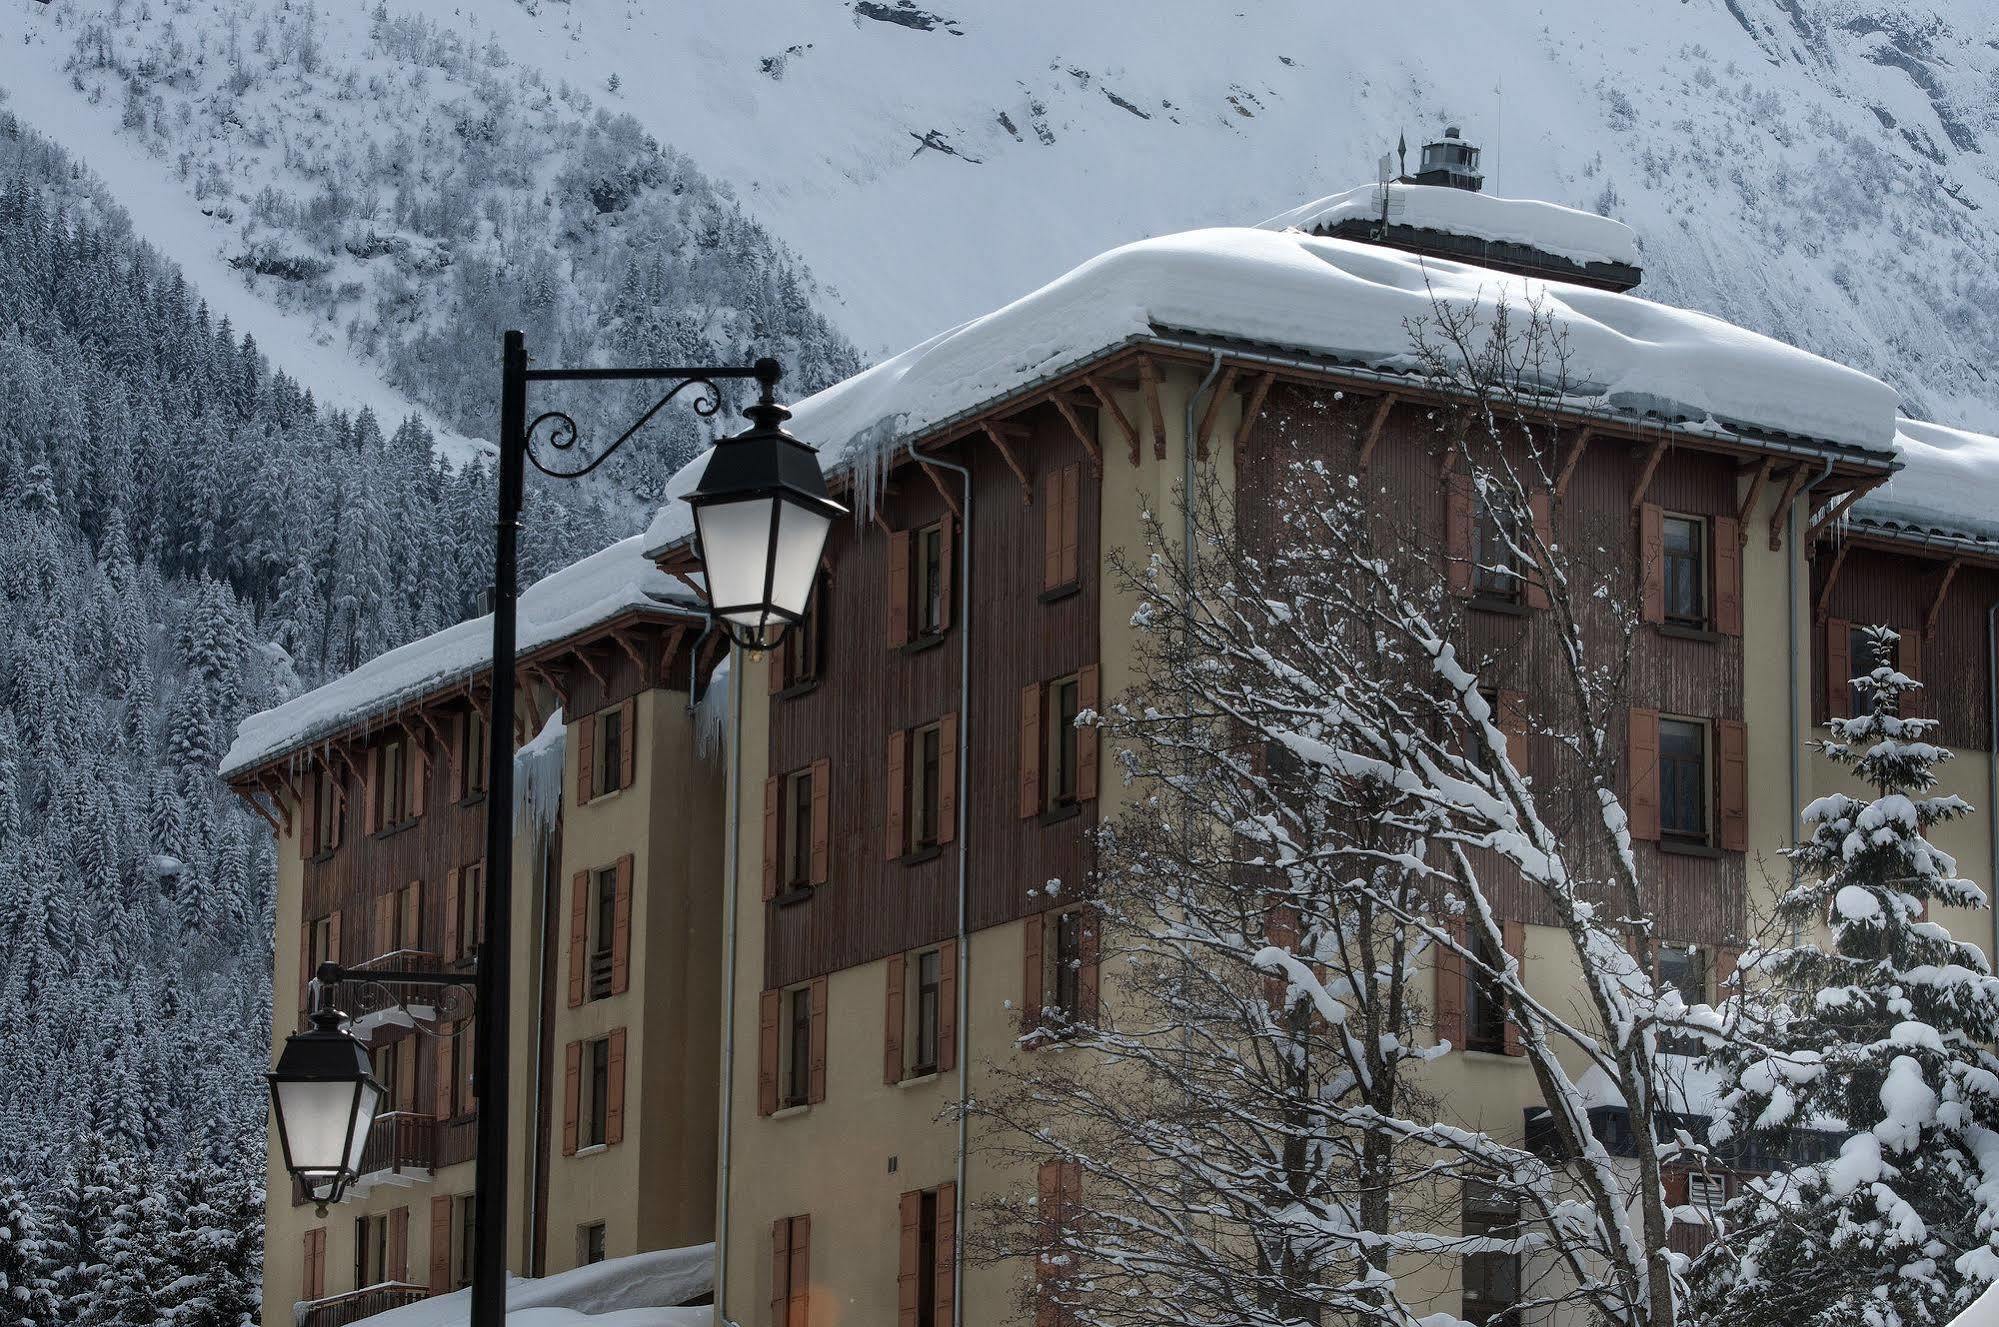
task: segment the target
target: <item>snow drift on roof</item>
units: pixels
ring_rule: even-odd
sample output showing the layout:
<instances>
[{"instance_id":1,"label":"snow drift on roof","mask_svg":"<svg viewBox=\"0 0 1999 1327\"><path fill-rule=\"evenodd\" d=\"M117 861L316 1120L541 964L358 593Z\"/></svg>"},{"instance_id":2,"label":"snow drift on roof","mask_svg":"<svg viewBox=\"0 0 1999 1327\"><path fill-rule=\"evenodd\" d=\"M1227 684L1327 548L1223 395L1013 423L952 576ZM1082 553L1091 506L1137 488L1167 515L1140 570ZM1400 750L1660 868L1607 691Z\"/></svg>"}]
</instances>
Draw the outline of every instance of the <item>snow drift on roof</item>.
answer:
<instances>
[{"instance_id":1,"label":"snow drift on roof","mask_svg":"<svg viewBox=\"0 0 1999 1327\"><path fill-rule=\"evenodd\" d=\"M1908 419L1898 420L1897 450L1906 467L1855 504L1854 515L1868 521L1920 531L1983 540L1999 540L1999 437Z\"/></svg>"},{"instance_id":2,"label":"snow drift on roof","mask_svg":"<svg viewBox=\"0 0 1999 1327\"><path fill-rule=\"evenodd\" d=\"M1226 227L1138 241L1101 255L1015 302L931 339L796 404L790 429L818 449L828 471L851 467L862 478L886 453L950 419L1081 364L1109 348L1167 329L1272 344L1397 372L1416 368L1407 324L1435 317L1432 298L1454 308L1490 313L1502 300L1516 310L1534 296L1567 338L1571 405L1642 416L1663 413L1724 428L1747 426L1887 450L1895 437L1896 393L1874 378L1715 318L1622 294L1557 283L1300 232ZM677 473L644 542L655 551L685 536L692 527L682 496L705 467L705 454Z\"/></svg>"},{"instance_id":3,"label":"snow drift on roof","mask_svg":"<svg viewBox=\"0 0 1999 1327\"><path fill-rule=\"evenodd\" d=\"M220 770L225 779L362 719L416 700L442 686L477 675L491 666L492 618L490 614L456 625L376 657L334 681L244 720ZM632 609L659 608L664 600L692 605L692 592L643 556L643 540L635 535L556 572L528 587L518 598L518 643L523 654L582 632Z\"/></svg>"},{"instance_id":4,"label":"snow drift on roof","mask_svg":"<svg viewBox=\"0 0 1999 1327\"><path fill-rule=\"evenodd\" d=\"M1396 183L1390 186L1389 222L1488 241L1516 243L1580 263L1612 262L1635 266L1639 264L1638 240L1632 228L1614 219L1539 200L1506 198L1444 186ZM1320 198L1260 223L1260 228L1270 230L1334 228L1346 221L1378 222L1382 209L1380 185L1368 185Z\"/></svg>"}]
</instances>

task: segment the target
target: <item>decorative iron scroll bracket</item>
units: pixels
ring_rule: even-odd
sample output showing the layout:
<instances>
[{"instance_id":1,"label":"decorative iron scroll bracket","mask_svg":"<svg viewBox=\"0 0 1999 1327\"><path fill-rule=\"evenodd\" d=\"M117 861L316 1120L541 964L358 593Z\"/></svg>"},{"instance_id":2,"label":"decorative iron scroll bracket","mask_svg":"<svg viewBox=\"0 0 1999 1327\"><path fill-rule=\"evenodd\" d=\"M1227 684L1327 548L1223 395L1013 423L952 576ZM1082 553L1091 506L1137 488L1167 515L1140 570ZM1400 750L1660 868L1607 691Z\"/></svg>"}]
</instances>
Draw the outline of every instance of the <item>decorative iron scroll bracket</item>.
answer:
<instances>
[{"instance_id":1,"label":"decorative iron scroll bracket","mask_svg":"<svg viewBox=\"0 0 1999 1327\"><path fill-rule=\"evenodd\" d=\"M477 982L477 971L459 972L419 969L390 973L344 967L332 962L323 962L316 968L311 1003L315 1010L323 1007L335 985L344 985L363 1002L354 1009L338 1011L345 1020L398 1008L409 1017L409 1025L427 1036L442 1038L461 1036L473 1011L472 991ZM419 987L438 991L432 1019L417 1019L406 994L398 992L397 987ZM435 1031L426 1022L449 1026L449 1031Z\"/></svg>"},{"instance_id":2,"label":"decorative iron scroll bracket","mask_svg":"<svg viewBox=\"0 0 1999 1327\"><path fill-rule=\"evenodd\" d=\"M749 367L698 367L651 369L526 369L525 381L652 381L678 379L620 435L578 468L561 468L545 462L537 452L537 435L554 453L566 454L577 450L582 437L575 418L564 410L548 410L534 417L524 431L524 454L534 468L554 478L571 479L589 475L618 451L682 392L693 387L692 409L700 418L713 417L724 404L716 379L757 379L763 403L772 403L781 368L776 360L764 357Z\"/></svg>"}]
</instances>

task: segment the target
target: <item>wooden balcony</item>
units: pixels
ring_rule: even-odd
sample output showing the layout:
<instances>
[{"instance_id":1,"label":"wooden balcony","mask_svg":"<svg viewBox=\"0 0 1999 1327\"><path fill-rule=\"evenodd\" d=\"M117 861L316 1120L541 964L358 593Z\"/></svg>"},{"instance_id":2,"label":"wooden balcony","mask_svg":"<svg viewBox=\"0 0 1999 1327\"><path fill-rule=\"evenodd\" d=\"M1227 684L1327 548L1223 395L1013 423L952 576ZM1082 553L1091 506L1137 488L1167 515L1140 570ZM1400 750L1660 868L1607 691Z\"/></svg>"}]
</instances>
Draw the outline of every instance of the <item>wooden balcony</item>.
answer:
<instances>
[{"instance_id":1,"label":"wooden balcony","mask_svg":"<svg viewBox=\"0 0 1999 1327\"><path fill-rule=\"evenodd\" d=\"M438 1129L433 1116L405 1111L395 1111L379 1115L374 1122L351 1193L357 1197L382 1184L405 1186L428 1181L435 1166Z\"/></svg>"},{"instance_id":2,"label":"wooden balcony","mask_svg":"<svg viewBox=\"0 0 1999 1327\"><path fill-rule=\"evenodd\" d=\"M294 1306L295 1327L343 1327L374 1315L424 1299L430 1294L425 1287L403 1282L387 1282L315 1300L298 1302Z\"/></svg>"}]
</instances>

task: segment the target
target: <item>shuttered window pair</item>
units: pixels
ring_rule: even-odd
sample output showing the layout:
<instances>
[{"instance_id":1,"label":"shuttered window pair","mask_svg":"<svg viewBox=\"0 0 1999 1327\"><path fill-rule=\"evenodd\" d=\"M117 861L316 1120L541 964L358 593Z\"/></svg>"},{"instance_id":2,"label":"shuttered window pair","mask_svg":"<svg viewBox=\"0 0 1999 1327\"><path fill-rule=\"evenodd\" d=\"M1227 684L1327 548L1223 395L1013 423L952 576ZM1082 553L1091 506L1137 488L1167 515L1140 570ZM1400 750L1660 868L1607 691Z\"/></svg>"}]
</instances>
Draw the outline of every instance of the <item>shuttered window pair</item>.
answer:
<instances>
[{"instance_id":1,"label":"shuttered window pair","mask_svg":"<svg viewBox=\"0 0 1999 1327\"><path fill-rule=\"evenodd\" d=\"M808 1214L777 1218L772 1226L771 1327L810 1327L810 1245L811 1219Z\"/></svg>"},{"instance_id":2,"label":"shuttered window pair","mask_svg":"<svg viewBox=\"0 0 1999 1327\"><path fill-rule=\"evenodd\" d=\"M948 516L941 521L918 529L892 532L888 537L887 572L888 583L886 636L889 648L899 648L941 636L950 629L954 616L956 520Z\"/></svg>"},{"instance_id":3,"label":"shuttered window pair","mask_svg":"<svg viewBox=\"0 0 1999 1327\"><path fill-rule=\"evenodd\" d=\"M956 1068L957 1035L957 941L951 940L936 948L909 955L891 955L886 964L883 1082L892 1085L907 1078L952 1071Z\"/></svg>"},{"instance_id":4,"label":"shuttered window pair","mask_svg":"<svg viewBox=\"0 0 1999 1327\"><path fill-rule=\"evenodd\" d=\"M830 760L823 758L804 768L765 780L763 898L768 901L828 882L830 862Z\"/></svg>"},{"instance_id":5,"label":"shuttered window pair","mask_svg":"<svg viewBox=\"0 0 1999 1327\"><path fill-rule=\"evenodd\" d=\"M371 747L368 753L364 783L364 825L367 833L382 833L399 828L422 816L427 808L429 761L425 746L408 732L403 732Z\"/></svg>"},{"instance_id":6,"label":"shuttered window pair","mask_svg":"<svg viewBox=\"0 0 1999 1327\"><path fill-rule=\"evenodd\" d=\"M951 712L933 724L889 733L886 790L885 856L892 861L955 841L957 816L958 715Z\"/></svg>"},{"instance_id":7,"label":"shuttered window pair","mask_svg":"<svg viewBox=\"0 0 1999 1327\"><path fill-rule=\"evenodd\" d=\"M572 1009L592 1000L623 994L628 989L634 857L625 853L612 866L574 873L572 877L568 951L569 974L568 1003Z\"/></svg>"},{"instance_id":8,"label":"shuttered window pair","mask_svg":"<svg viewBox=\"0 0 1999 1327\"><path fill-rule=\"evenodd\" d=\"M1667 512L1659 504L1645 503L1639 513L1640 615L1644 622L1740 637L1743 631L1741 525L1733 515L1702 516Z\"/></svg>"},{"instance_id":9,"label":"shuttered window pair","mask_svg":"<svg viewBox=\"0 0 1999 1327\"><path fill-rule=\"evenodd\" d=\"M374 1046L371 1053L376 1079L383 1087L386 1110L399 1112L410 1112L416 1110L416 1052L421 1038L413 1031L393 1042Z\"/></svg>"},{"instance_id":10,"label":"shuttered window pair","mask_svg":"<svg viewBox=\"0 0 1999 1327\"><path fill-rule=\"evenodd\" d=\"M953 1320L955 1292L956 1184L946 1183L932 1190L906 1191L900 1197L899 1211L898 1327L947 1327Z\"/></svg>"},{"instance_id":11,"label":"shuttered window pair","mask_svg":"<svg viewBox=\"0 0 1999 1327\"><path fill-rule=\"evenodd\" d=\"M616 705L584 717L578 725L577 797L580 805L633 785L636 776L637 700L633 696Z\"/></svg>"},{"instance_id":12,"label":"shuttered window pair","mask_svg":"<svg viewBox=\"0 0 1999 1327\"><path fill-rule=\"evenodd\" d=\"M1083 1212L1081 1163L1073 1161L1046 1161L1039 1166L1037 1177L1037 1215L1040 1228L1035 1270L1037 1294L1035 1327L1071 1327L1077 1319L1063 1304L1066 1277L1076 1268L1077 1257L1069 1246Z\"/></svg>"},{"instance_id":13,"label":"shuttered window pair","mask_svg":"<svg viewBox=\"0 0 1999 1327\"><path fill-rule=\"evenodd\" d=\"M378 958L422 950L423 882L411 880L405 887L378 895L373 904L373 936L371 954Z\"/></svg>"},{"instance_id":14,"label":"shuttered window pair","mask_svg":"<svg viewBox=\"0 0 1999 1327\"><path fill-rule=\"evenodd\" d=\"M1042 478L1041 493L1044 515L1044 551L1042 589L1044 596L1052 596L1080 585L1080 535L1081 463L1073 463L1046 472Z\"/></svg>"},{"instance_id":15,"label":"shuttered window pair","mask_svg":"<svg viewBox=\"0 0 1999 1327\"><path fill-rule=\"evenodd\" d=\"M1629 710L1626 808L1632 839L1679 842L1734 851L1748 850L1746 724L1738 720L1710 720L1662 715L1656 710L1636 708Z\"/></svg>"},{"instance_id":16,"label":"shuttered window pair","mask_svg":"<svg viewBox=\"0 0 1999 1327\"><path fill-rule=\"evenodd\" d=\"M822 1102L826 1095L829 979L824 976L785 990L766 991L761 995L759 1017L759 1115L768 1116L780 1109Z\"/></svg>"},{"instance_id":17,"label":"shuttered window pair","mask_svg":"<svg viewBox=\"0 0 1999 1327\"><path fill-rule=\"evenodd\" d=\"M1454 469L1445 482L1447 577L1451 592L1493 604L1519 604L1537 610L1548 606L1546 587L1538 573L1512 549L1525 535L1511 506L1486 503L1468 475ZM1544 546L1553 542L1551 498L1547 492L1529 493L1529 517L1534 534Z\"/></svg>"},{"instance_id":18,"label":"shuttered window pair","mask_svg":"<svg viewBox=\"0 0 1999 1327\"><path fill-rule=\"evenodd\" d=\"M1066 1035L1072 1028L1093 1026L1099 1017L1099 921L1095 910L1085 905L1041 914L1031 914L1024 920L1022 1034L1040 1033L1042 1037ZM1040 1037L1031 1037L1026 1044L1031 1048Z\"/></svg>"},{"instance_id":19,"label":"shuttered window pair","mask_svg":"<svg viewBox=\"0 0 1999 1327\"><path fill-rule=\"evenodd\" d=\"M1919 629L1901 628L1889 659L1881 660L1874 657L1876 649L1865 625L1844 619L1830 617L1825 624L1824 698L1828 718L1856 718L1865 703L1852 680L1884 662L1915 681L1924 681L1924 635ZM1926 689L1919 689L1902 694L1899 710L1904 717L1930 717Z\"/></svg>"},{"instance_id":20,"label":"shuttered window pair","mask_svg":"<svg viewBox=\"0 0 1999 1327\"><path fill-rule=\"evenodd\" d=\"M1094 663L1069 676L1024 687L1020 695L1018 787L1019 817L1031 818L1095 800L1098 793L1098 730L1092 725L1077 727L1078 716L1095 713L1099 704L1099 669Z\"/></svg>"},{"instance_id":21,"label":"shuttered window pair","mask_svg":"<svg viewBox=\"0 0 1999 1327\"><path fill-rule=\"evenodd\" d=\"M473 956L483 935L485 894L484 865L482 860L461 868L453 868L447 872L443 903L442 957L448 962L456 962Z\"/></svg>"},{"instance_id":22,"label":"shuttered window pair","mask_svg":"<svg viewBox=\"0 0 1999 1327\"><path fill-rule=\"evenodd\" d=\"M1507 1015L1503 996L1468 963L1460 949L1441 944L1435 946L1433 1011L1436 1039L1458 1048L1516 1056L1524 1053L1519 1028ZM1522 921L1501 921L1503 954L1524 970L1526 926ZM1471 950L1484 967L1499 968L1502 959L1468 943L1468 929L1462 919L1452 919L1447 930L1456 945Z\"/></svg>"},{"instance_id":23,"label":"shuttered window pair","mask_svg":"<svg viewBox=\"0 0 1999 1327\"><path fill-rule=\"evenodd\" d=\"M337 850L343 839L346 804L345 785L330 765L322 764L310 777L311 788L302 803L303 822L299 836L301 855L307 859L322 857Z\"/></svg>"},{"instance_id":24,"label":"shuttered window pair","mask_svg":"<svg viewBox=\"0 0 1999 1327\"><path fill-rule=\"evenodd\" d=\"M620 1144L624 1131L627 1030L621 1027L600 1038L569 1041L565 1054L563 1155L574 1156L581 1149Z\"/></svg>"},{"instance_id":25,"label":"shuttered window pair","mask_svg":"<svg viewBox=\"0 0 1999 1327\"><path fill-rule=\"evenodd\" d=\"M406 1283L408 1279L408 1206L402 1206L388 1211L356 1218L356 1283L356 1289L388 1283Z\"/></svg>"}]
</instances>

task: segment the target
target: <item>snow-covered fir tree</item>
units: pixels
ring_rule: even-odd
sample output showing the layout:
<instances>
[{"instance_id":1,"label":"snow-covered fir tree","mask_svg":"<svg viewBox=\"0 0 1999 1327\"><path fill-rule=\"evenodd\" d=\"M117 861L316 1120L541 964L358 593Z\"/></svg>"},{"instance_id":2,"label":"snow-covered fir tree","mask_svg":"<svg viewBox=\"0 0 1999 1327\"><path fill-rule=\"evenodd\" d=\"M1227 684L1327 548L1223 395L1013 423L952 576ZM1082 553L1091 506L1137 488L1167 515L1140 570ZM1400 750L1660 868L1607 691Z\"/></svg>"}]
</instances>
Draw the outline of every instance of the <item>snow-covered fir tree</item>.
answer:
<instances>
[{"instance_id":1,"label":"snow-covered fir tree","mask_svg":"<svg viewBox=\"0 0 1999 1327\"><path fill-rule=\"evenodd\" d=\"M7 1327L58 1327L59 1322L53 1264L41 1235L38 1218L21 1187L10 1177L0 1172L0 1323Z\"/></svg>"},{"instance_id":2,"label":"snow-covered fir tree","mask_svg":"<svg viewBox=\"0 0 1999 1327\"><path fill-rule=\"evenodd\" d=\"M1999 1275L1999 1084L1999 985L1983 955L1930 917L1933 907L1985 908L1985 896L1927 834L1971 809L1959 796L1938 791L1937 767L1953 754L1929 740L1937 721L1905 714L1919 685L1895 668L1897 634L1880 626L1866 632L1872 660L1853 684L1855 715L1831 720L1818 748L1865 791L1820 797L1802 810L1808 836L1791 854L1799 875L1776 909L1777 928L1802 939L1762 955L1756 966L1776 997L1760 1046L1729 1055L1739 1086L1726 1100L1714 1132L1718 1142L1756 1134L1776 1150L1828 1134L1839 1139L1836 1155L1758 1181L1724 1213L1731 1233L1701 1261L1699 1281L1703 1319L1752 1327L1924 1327L1947 1322Z\"/></svg>"}]
</instances>

